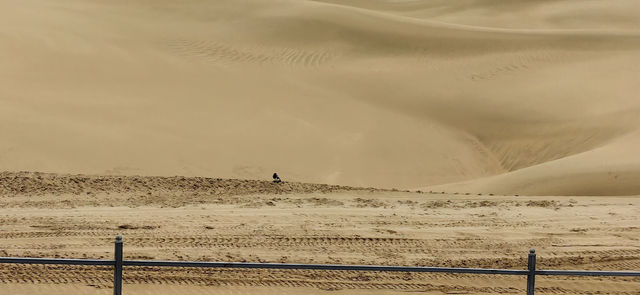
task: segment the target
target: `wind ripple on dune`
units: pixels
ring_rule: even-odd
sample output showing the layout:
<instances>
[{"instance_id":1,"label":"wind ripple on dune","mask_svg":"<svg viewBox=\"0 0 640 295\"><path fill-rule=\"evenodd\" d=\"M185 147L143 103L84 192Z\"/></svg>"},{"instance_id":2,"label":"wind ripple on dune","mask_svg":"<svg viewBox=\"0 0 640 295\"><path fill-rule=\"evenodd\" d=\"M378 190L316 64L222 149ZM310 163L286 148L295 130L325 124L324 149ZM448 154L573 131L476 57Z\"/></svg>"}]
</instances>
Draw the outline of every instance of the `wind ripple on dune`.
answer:
<instances>
[{"instance_id":1,"label":"wind ripple on dune","mask_svg":"<svg viewBox=\"0 0 640 295\"><path fill-rule=\"evenodd\" d=\"M492 80L501 77L507 77L518 73L522 73L533 70L540 67L561 65L573 62L579 62L597 56L595 53L572 53L564 51L552 50L537 50L535 51L526 51L509 54L504 54L489 61L481 64L480 70L471 73L469 77L472 81L477 82L487 80Z\"/></svg>"},{"instance_id":2,"label":"wind ripple on dune","mask_svg":"<svg viewBox=\"0 0 640 295\"><path fill-rule=\"evenodd\" d=\"M236 63L252 64L257 65L271 65L289 67L320 67L326 65L336 58L336 54L330 50L308 50L297 48L287 47L277 48L270 48L257 46L251 47L243 47L211 41L197 40L187 40L184 39L167 41L167 45L175 54L199 61L204 60L215 64L228 65Z\"/></svg>"}]
</instances>

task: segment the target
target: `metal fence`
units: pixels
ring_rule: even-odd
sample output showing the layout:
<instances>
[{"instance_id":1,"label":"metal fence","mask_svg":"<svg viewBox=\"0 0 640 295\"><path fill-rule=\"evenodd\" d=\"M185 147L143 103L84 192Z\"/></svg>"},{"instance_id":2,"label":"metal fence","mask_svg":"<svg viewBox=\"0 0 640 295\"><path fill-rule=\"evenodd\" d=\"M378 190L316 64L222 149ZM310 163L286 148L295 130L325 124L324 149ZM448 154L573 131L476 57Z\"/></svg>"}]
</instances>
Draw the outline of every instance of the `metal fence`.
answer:
<instances>
[{"instance_id":1,"label":"metal fence","mask_svg":"<svg viewBox=\"0 0 640 295\"><path fill-rule=\"evenodd\" d=\"M571 270L536 270L536 254L534 249L530 250L528 257L528 270L488 269L466 268L422 267L388 266L348 265L306 264L264 263L194 262L123 260L123 245L122 236L116 235L114 260L70 259L26 258L0 257L0 263L9 264L41 264L114 266L114 295L122 295L122 278L123 266L184 267L210 268L281 269L324 270L347 271L367 271L400 272L445 273L499 275L512 275L527 276L527 295L533 295L535 290L535 279L537 275L550 276L604 276L627 277L640 277L640 272L624 271L593 271Z\"/></svg>"}]
</instances>

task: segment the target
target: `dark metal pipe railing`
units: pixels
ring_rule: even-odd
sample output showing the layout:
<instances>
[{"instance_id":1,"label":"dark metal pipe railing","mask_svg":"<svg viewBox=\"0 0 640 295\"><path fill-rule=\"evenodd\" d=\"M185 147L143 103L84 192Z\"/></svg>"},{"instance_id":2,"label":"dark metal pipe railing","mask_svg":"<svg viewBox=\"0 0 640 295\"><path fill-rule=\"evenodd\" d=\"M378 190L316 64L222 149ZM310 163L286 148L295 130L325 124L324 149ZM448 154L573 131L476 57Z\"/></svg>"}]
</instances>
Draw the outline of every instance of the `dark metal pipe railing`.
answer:
<instances>
[{"instance_id":1,"label":"dark metal pipe railing","mask_svg":"<svg viewBox=\"0 0 640 295\"><path fill-rule=\"evenodd\" d=\"M114 295L122 295L122 274L124 266L161 267L187 267L210 268L234 268L257 269L292 269L315 270L356 271L404 272L439 273L479 274L498 275L527 275L527 295L534 295L535 287L535 279L536 275L555 276L608 276L631 277L640 277L640 272L626 271L594 271L572 270L536 270L536 255L535 250L531 249L528 256L528 270L487 269L475 268L418 267L402 266L343 265L317 264L256 263L224 262L193 262L171 261L155 261L123 260L123 244L121 235L117 235L114 247L114 260L74 259L34 258L0 257L0 264L42 264L114 266Z\"/></svg>"}]
</instances>

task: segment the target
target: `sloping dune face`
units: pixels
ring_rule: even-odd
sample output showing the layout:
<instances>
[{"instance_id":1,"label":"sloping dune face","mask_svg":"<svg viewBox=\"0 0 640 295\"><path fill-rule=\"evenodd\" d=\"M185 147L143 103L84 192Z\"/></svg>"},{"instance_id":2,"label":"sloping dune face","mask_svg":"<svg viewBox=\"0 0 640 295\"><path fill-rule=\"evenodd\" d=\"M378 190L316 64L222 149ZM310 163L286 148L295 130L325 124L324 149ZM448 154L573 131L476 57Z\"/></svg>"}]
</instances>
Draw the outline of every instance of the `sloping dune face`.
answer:
<instances>
[{"instance_id":1,"label":"sloping dune face","mask_svg":"<svg viewBox=\"0 0 640 295\"><path fill-rule=\"evenodd\" d=\"M640 131L640 10L636 1L509 1L370 1L235 0L199 1L88 1L0 0L0 169L71 173L209 176L231 178L265 178L276 170L285 180L379 187L420 187L450 183L446 188L539 194L640 194L634 180L640 172L640 156L632 152Z\"/></svg>"}]
</instances>

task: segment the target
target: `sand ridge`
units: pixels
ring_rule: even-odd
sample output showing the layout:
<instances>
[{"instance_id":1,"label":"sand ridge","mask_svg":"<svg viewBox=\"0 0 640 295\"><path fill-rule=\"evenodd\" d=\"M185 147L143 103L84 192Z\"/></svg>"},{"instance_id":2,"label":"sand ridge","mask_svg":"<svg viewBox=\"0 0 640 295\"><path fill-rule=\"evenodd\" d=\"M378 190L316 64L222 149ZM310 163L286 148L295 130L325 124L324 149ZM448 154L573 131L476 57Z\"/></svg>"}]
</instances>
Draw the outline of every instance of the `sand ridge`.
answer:
<instances>
[{"instance_id":1,"label":"sand ridge","mask_svg":"<svg viewBox=\"0 0 640 295\"><path fill-rule=\"evenodd\" d=\"M127 176L70 175L33 172L0 172L0 195L24 196L61 195L67 194L76 195L89 195L102 192L117 193L145 193L150 194L156 192L181 193L188 194L233 195L310 193L325 193L345 191L364 191L375 192L384 190L372 188L360 188L334 185L287 182L276 183L269 181L230 179L218 179L198 177L185 177L181 176L169 177Z\"/></svg>"}]
</instances>

